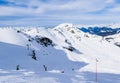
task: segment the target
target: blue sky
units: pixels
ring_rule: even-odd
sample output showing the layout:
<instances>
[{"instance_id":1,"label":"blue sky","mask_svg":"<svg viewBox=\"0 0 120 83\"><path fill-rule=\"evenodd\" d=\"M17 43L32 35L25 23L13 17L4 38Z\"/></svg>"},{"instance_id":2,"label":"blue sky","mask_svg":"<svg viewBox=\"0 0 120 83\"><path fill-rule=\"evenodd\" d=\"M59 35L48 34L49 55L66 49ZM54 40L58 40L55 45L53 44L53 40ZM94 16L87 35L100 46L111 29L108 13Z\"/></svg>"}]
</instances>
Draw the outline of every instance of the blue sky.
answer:
<instances>
[{"instance_id":1,"label":"blue sky","mask_svg":"<svg viewBox=\"0 0 120 83\"><path fill-rule=\"evenodd\" d=\"M82 24L106 24L120 22L120 0L0 0L0 26L10 26L8 25L17 26L53 26L57 25L61 23L65 23Z\"/></svg>"}]
</instances>

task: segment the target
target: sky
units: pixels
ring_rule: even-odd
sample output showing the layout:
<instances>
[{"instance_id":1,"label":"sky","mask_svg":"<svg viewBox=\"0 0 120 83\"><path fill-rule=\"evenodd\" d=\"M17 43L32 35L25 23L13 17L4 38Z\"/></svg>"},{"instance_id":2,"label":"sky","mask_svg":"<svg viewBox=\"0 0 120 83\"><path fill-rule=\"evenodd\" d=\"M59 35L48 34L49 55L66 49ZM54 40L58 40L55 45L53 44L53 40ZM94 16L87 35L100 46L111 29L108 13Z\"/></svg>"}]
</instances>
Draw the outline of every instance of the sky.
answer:
<instances>
[{"instance_id":1,"label":"sky","mask_svg":"<svg viewBox=\"0 0 120 83\"><path fill-rule=\"evenodd\" d=\"M63 23L84 24L104 24L115 23L120 22L120 0L0 0L0 26L54 26Z\"/></svg>"}]
</instances>

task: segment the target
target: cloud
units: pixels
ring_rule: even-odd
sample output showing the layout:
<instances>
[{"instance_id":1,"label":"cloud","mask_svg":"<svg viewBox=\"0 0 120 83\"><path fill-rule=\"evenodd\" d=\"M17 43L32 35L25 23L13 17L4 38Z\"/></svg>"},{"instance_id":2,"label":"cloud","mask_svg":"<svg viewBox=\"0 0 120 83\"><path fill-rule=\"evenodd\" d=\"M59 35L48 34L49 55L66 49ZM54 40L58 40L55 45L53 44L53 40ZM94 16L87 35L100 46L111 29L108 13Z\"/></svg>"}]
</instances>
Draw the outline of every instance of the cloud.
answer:
<instances>
[{"instance_id":1,"label":"cloud","mask_svg":"<svg viewBox=\"0 0 120 83\"><path fill-rule=\"evenodd\" d=\"M21 13L26 15L27 12L31 14L35 14L35 13L37 14L38 12L38 14L47 12L48 11L72 11L70 12L75 11L81 11L78 13L84 13L98 11L102 10L108 5L111 3L115 3L114 2L113 0L106 0L108 1L100 0L90 0L92 1L84 0L71 0L69 1L61 4L62 1L64 2L64 0L59 1L61 0L58 0L58 1L60 4L56 3L58 2L54 3L55 0L51 0L51 2L46 3L42 1L36 0L16 0L18 1L14 0L6 0L8 1L16 4L17 5L22 5L20 4L24 5L23 4L27 6L27 8L20 7L22 8L16 7L17 8L11 7L0 7L0 11L1 10L5 9L3 14L2 12L0 15L6 14L5 15L11 14L9 15L13 14L14 16L14 13L17 14L15 13L20 14L18 13L22 14ZM14 12L12 11L15 10ZM26 10L28 11L25 11Z\"/></svg>"},{"instance_id":2,"label":"cloud","mask_svg":"<svg viewBox=\"0 0 120 83\"><path fill-rule=\"evenodd\" d=\"M80 11L81 13L85 12L88 13L86 12L91 12L103 10L106 6L114 2L110 0L105 1L103 0L90 0L92 1L84 0L72 0L63 4L56 4L58 5L54 4L48 4L50 3L44 4L44 3L41 5L37 7L39 8L43 8L45 11L50 10L54 11L52 10L59 11L60 9L60 11L64 10L73 12L71 11Z\"/></svg>"},{"instance_id":3,"label":"cloud","mask_svg":"<svg viewBox=\"0 0 120 83\"><path fill-rule=\"evenodd\" d=\"M35 22L39 24L39 22L41 23L45 23L45 22L50 23L51 20L53 24L54 23L59 22L57 23L64 22L74 22L79 23L77 22L82 22L82 23L86 21L87 24L87 22L91 23L96 22L94 23L106 22L119 21L119 17L118 13L120 12L120 4L115 1L117 0L4 0L7 1L9 3L15 3L11 5L0 5L0 11L1 9L0 16L6 16L6 23L10 23L14 23L14 20L11 20L11 22L8 19L7 21L7 16L21 16L25 17L21 19L18 17L13 17L16 18L16 22L19 22L16 24L21 24L25 23L28 24L30 23L31 25L30 21ZM0 20L3 24L2 20ZM111 16L112 14L112 18ZM44 22L42 22L43 20Z\"/></svg>"},{"instance_id":4,"label":"cloud","mask_svg":"<svg viewBox=\"0 0 120 83\"><path fill-rule=\"evenodd\" d=\"M118 14L120 13L120 5L117 4L117 5L107 11L109 12L107 13Z\"/></svg>"}]
</instances>

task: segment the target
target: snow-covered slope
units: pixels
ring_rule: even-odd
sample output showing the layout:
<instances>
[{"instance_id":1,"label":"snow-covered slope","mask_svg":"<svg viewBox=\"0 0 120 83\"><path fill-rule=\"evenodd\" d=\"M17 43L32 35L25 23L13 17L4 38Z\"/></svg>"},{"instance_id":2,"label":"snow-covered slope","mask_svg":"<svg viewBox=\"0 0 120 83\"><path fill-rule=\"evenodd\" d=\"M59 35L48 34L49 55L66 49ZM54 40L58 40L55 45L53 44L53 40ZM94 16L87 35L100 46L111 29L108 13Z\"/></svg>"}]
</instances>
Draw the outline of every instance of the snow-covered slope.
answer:
<instances>
[{"instance_id":1,"label":"snow-covered slope","mask_svg":"<svg viewBox=\"0 0 120 83\"><path fill-rule=\"evenodd\" d=\"M17 45L25 46L25 45L28 41L25 39L22 38L24 37L19 34L13 29L4 28L0 28L0 41L3 42Z\"/></svg>"},{"instance_id":2,"label":"snow-covered slope","mask_svg":"<svg viewBox=\"0 0 120 83\"><path fill-rule=\"evenodd\" d=\"M120 58L119 53L120 49L118 45L115 45L116 42L119 42L119 35L117 34L111 36L114 37L114 40L108 38L112 37L110 36L104 37L93 34L86 33L82 31L75 25L67 23L66 23L58 25L54 28L50 28L46 29L42 28L26 28L22 29L18 28L14 29L10 28L1 28L0 31L0 82L3 83L14 83L12 82L21 83L95 83L96 81L96 64L97 62L98 82L101 83L119 83L120 81L120 63ZM20 70L16 70L16 67L19 65ZM109 41L106 39L107 37Z\"/></svg>"}]
</instances>

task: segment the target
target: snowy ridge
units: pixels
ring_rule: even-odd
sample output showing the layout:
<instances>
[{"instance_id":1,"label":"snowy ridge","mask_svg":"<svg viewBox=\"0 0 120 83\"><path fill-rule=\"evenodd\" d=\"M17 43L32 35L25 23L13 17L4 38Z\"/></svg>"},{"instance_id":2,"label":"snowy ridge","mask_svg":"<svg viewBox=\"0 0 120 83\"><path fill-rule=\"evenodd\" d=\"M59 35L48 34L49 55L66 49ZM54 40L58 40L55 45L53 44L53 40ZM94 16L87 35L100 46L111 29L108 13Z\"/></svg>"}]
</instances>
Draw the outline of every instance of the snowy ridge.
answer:
<instances>
[{"instance_id":1,"label":"snowy ridge","mask_svg":"<svg viewBox=\"0 0 120 83\"><path fill-rule=\"evenodd\" d=\"M23 38L21 35L17 34L17 32L16 31L12 29L4 28L5 29L0 28L0 41L3 42L12 44L25 46L28 41L24 39Z\"/></svg>"},{"instance_id":2,"label":"snowy ridge","mask_svg":"<svg viewBox=\"0 0 120 83\"><path fill-rule=\"evenodd\" d=\"M120 58L119 53L120 49L119 47L120 37L119 33L112 35L104 37L93 34L86 33L80 30L76 25L67 23L66 23L58 25L54 28L50 28L48 29L36 27L30 28L0 28L0 59L0 70L0 82L3 83L7 83L9 80L9 83L12 83L16 80L10 80L16 78L17 79L16 83L22 83L20 82L27 83L79 83L96 83L94 79L95 79L95 75L96 71L95 70L96 66L95 64L97 58L98 71L99 75L103 77L103 78L98 79L100 83L119 83L120 81L119 77L120 75L120 63ZM17 65L19 65L20 70L17 71L16 68ZM33 82L32 76L36 80ZM111 80L112 77L117 79ZM31 82L29 80L30 78Z\"/></svg>"}]
</instances>

